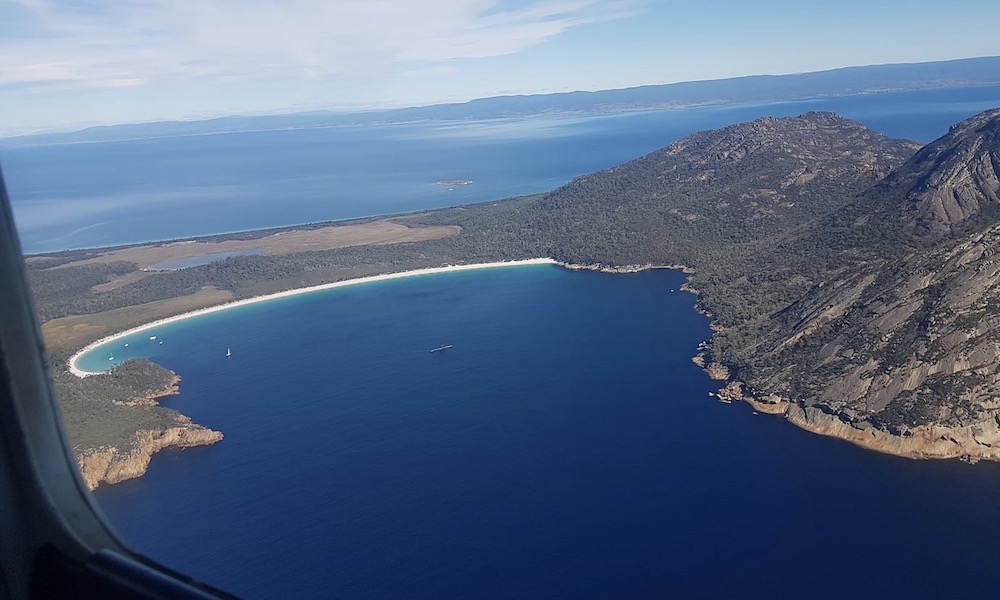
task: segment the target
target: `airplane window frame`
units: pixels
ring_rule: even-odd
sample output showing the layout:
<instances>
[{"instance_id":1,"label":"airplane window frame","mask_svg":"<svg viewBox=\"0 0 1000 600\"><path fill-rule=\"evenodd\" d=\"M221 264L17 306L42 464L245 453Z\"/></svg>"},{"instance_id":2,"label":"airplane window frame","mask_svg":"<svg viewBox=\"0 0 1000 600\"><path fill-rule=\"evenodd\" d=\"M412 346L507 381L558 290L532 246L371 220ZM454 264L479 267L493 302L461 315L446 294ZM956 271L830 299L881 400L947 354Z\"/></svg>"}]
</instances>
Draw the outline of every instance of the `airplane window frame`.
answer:
<instances>
[{"instance_id":1,"label":"airplane window frame","mask_svg":"<svg viewBox=\"0 0 1000 600\"><path fill-rule=\"evenodd\" d=\"M231 598L235 597L166 568L130 549L118 538L84 485L64 431L60 410L53 391L47 360L7 190L0 169L0 492L0 598L59 598L82 597L123 598Z\"/></svg>"}]
</instances>

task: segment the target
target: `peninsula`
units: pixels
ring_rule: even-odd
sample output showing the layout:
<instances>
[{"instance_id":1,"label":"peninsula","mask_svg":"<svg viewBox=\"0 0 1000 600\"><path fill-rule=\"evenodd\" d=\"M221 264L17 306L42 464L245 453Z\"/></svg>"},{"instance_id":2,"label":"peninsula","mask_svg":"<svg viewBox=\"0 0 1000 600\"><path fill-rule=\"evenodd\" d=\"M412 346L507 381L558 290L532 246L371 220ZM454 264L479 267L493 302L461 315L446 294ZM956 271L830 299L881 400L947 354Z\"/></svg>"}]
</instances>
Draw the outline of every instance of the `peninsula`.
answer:
<instances>
[{"instance_id":1,"label":"peninsula","mask_svg":"<svg viewBox=\"0 0 1000 600\"><path fill-rule=\"evenodd\" d=\"M89 343L127 329L194 310L283 291L417 269L551 257L562 264L613 271L684 264L701 309L712 317L715 333L696 358L723 386L720 397L741 400L813 432L838 437L877 451L918 458L1000 459L1000 266L993 255L1000 236L1000 110L990 110L954 126L948 134L926 146L890 138L831 113L808 113L796 118L767 118L693 135L631 162L576 179L549 193L420 213L189 240L33 256L26 259L70 436L83 462L112 447L117 458L132 456L145 438L178 428L194 432L198 427L151 401L124 402L122 398L151 398L174 380L173 374L146 361L131 361L106 374L80 378L70 372L68 358ZM264 251L170 271L143 271L160 254L199 244L199 253L236 240ZM267 250L267 238L294 240L305 231L323 240L322 247L291 242L280 252ZM348 244L373 228L394 232ZM106 411L108 418L94 419L95 411Z\"/></svg>"}]
</instances>

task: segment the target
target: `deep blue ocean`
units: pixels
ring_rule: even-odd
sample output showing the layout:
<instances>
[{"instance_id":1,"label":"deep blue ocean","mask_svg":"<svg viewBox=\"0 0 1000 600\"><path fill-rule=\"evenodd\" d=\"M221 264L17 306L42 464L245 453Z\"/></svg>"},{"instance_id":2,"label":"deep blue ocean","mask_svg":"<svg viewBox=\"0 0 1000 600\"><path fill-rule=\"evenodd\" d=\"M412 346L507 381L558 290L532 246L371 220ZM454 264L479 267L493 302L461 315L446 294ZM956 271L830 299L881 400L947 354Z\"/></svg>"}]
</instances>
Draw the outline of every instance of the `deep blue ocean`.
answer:
<instances>
[{"instance_id":1,"label":"deep blue ocean","mask_svg":"<svg viewBox=\"0 0 1000 600\"><path fill-rule=\"evenodd\" d=\"M815 436L741 404L723 405L707 394L719 387L689 360L711 332L675 271L615 275L532 266L436 275L361 285L252 305L160 327L92 354L96 368L129 356L148 356L182 375L181 394L164 402L227 436L216 446L158 453L145 477L97 490L96 499L126 540L155 559L249 598L560 598L991 597L1000 577L994 550L1000 535L1000 465L913 461L867 452L837 440ZM717 107L611 116L238 134L0 150L25 248L36 251L140 241L433 207L549 189L575 176L633 158L698 130L767 115L795 115L808 110L835 110L894 136L930 141L956 121L1000 104L1000 87L857 96L754 106ZM433 182L448 178L472 178L476 183L449 191Z\"/></svg>"},{"instance_id":2,"label":"deep blue ocean","mask_svg":"<svg viewBox=\"0 0 1000 600\"><path fill-rule=\"evenodd\" d=\"M437 275L342 288L218 313L136 335L129 347L182 374L182 393L166 403L227 436L216 446L162 452L143 478L100 488L95 495L124 538L154 558L249 598L597 598L954 597L991 592L997 582L996 540L1000 538L1000 465L913 461L866 452L841 441L817 436L740 404L724 405L707 394L718 387L689 360L710 333L706 319L693 311L694 297L678 290L684 276L671 270L617 275L530 266ZM439 354L428 351L446 342L455 347Z\"/></svg>"},{"instance_id":3,"label":"deep blue ocean","mask_svg":"<svg viewBox=\"0 0 1000 600\"><path fill-rule=\"evenodd\" d=\"M524 119L258 132L17 148L0 146L0 154L24 250L29 253L160 240L432 208L547 191L579 175L616 165L652 151L694 132L766 116L795 116L811 110L835 111L893 137L905 137L926 143L944 134L953 123L1000 104L1000 85L974 88L899 92L750 105L720 106L591 117L544 117ZM435 183L447 179L472 179L474 184L450 189Z\"/></svg>"}]
</instances>

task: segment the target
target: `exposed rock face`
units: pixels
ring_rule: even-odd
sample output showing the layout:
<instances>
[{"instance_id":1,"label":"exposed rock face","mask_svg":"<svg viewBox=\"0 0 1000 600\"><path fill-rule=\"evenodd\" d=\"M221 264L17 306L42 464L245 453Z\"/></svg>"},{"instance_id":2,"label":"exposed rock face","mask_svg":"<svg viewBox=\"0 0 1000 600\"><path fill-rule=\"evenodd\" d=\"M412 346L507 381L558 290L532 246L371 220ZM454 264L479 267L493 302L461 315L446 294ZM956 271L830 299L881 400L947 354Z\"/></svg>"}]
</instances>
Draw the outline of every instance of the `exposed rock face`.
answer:
<instances>
[{"instance_id":1,"label":"exposed rock face","mask_svg":"<svg viewBox=\"0 0 1000 600\"><path fill-rule=\"evenodd\" d=\"M60 398L65 414L78 419L65 419L68 437L78 450L76 457L81 474L88 488L93 490L103 483L112 484L145 474L153 454L169 447L183 448L212 444L222 440L223 434L193 423L189 417L158 405L161 398L179 393L180 378L176 373L143 359L134 359L121 364L110 372L81 379L64 371L59 375L80 382L73 395L63 394ZM78 423L80 414L101 424ZM85 435L88 429L99 429L102 435Z\"/></svg>"},{"instance_id":2,"label":"exposed rock face","mask_svg":"<svg viewBox=\"0 0 1000 600\"><path fill-rule=\"evenodd\" d=\"M94 490L102 483L111 484L138 477L145 473L150 462L152 454L169 447L183 448L213 444L223 439L223 435L219 432L195 425L182 419L176 427L158 431L138 431L131 450L124 452L114 446L89 451L77 456L78 465L88 489Z\"/></svg>"},{"instance_id":3,"label":"exposed rock face","mask_svg":"<svg viewBox=\"0 0 1000 600\"><path fill-rule=\"evenodd\" d=\"M798 381L808 403L826 407L846 422L866 420L900 434L927 424L960 427L1000 419L1000 263L994 256L1000 244L1000 226L931 254L916 254L883 271L881 280L871 275L858 276L833 284L809 298L802 310L806 313L781 344L794 350L797 344L811 345L805 359L815 370ZM802 360L801 352L790 355Z\"/></svg>"},{"instance_id":4,"label":"exposed rock face","mask_svg":"<svg viewBox=\"0 0 1000 600\"><path fill-rule=\"evenodd\" d=\"M973 462L983 459L1000 460L1000 426L995 418L962 427L947 427L936 425L926 425L907 430L905 434L899 435L875 427L868 423L852 424L824 412L818 408L791 405L787 413L787 419L794 424L814 433L843 439L871 450L916 459L939 459L960 458Z\"/></svg>"},{"instance_id":5,"label":"exposed rock face","mask_svg":"<svg viewBox=\"0 0 1000 600\"><path fill-rule=\"evenodd\" d=\"M853 246L845 246L845 271L819 284L772 319L772 336L759 346L763 356L746 395L752 403L762 401L765 393L780 392L790 422L817 433L839 437L870 449L917 458L1000 459L1000 258L1000 225L986 212L998 204L1000 153L1000 110L993 110L966 121L916 155L880 187L885 202L879 209L895 207L914 218L898 226L915 228L887 251L877 246L884 240L859 235ZM820 239L824 231L807 234Z\"/></svg>"},{"instance_id":6,"label":"exposed rock face","mask_svg":"<svg viewBox=\"0 0 1000 600\"><path fill-rule=\"evenodd\" d=\"M901 169L886 180L885 187L905 190L907 201L903 208L918 227L937 232L948 232L956 225L981 212L987 206L1000 204L1000 178L998 174L1000 165L1000 108L977 115L953 127L948 134L923 148Z\"/></svg>"}]
</instances>

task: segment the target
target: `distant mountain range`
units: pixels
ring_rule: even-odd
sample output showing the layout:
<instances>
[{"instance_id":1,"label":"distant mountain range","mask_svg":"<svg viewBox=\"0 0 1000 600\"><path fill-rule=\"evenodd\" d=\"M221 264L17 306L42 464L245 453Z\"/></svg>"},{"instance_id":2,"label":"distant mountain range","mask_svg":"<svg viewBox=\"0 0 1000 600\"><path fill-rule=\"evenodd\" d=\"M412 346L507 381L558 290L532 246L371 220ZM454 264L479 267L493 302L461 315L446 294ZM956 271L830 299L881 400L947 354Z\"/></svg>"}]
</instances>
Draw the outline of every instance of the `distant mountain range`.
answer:
<instances>
[{"instance_id":1,"label":"distant mountain range","mask_svg":"<svg viewBox=\"0 0 1000 600\"><path fill-rule=\"evenodd\" d=\"M356 126L407 122L481 120L549 115L589 115L725 104L750 103L934 88L950 88L1000 84L1000 56L947 61L851 67L811 73L773 76L766 75L637 87L602 91L490 97L466 102L387 110L350 113L319 111L263 116L232 116L200 121L176 121L93 127L70 133L51 133L7 138L0 141L5 146L84 142L266 130Z\"/></svg>"}]
</instances>

